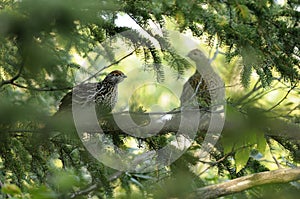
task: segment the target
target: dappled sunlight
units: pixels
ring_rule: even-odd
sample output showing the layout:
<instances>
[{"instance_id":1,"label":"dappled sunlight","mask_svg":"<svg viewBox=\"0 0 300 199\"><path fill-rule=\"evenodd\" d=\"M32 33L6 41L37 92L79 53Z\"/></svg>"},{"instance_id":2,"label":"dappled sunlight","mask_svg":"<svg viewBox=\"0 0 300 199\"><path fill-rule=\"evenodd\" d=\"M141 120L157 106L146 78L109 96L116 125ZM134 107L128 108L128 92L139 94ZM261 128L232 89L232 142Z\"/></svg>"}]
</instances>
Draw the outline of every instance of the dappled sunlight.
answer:
<instances>
[{"instance_id":1,"label":"dappled sunlight","mask_svg":"<svg viewBox=\"0 0 300 199\"><path fill-rule=\"evenodd\" d=\"M281 196L287 199L297 198L299 194L300 164L300 86L298 36L300 7L296 1L279 0L193 1L152 1L116 0L105 1L91 0L87 1L71 0L0 0L0 198L28 199L51 198L201 198L205 199L220 198L277 198Z\"/></svg>"}]
</instances>

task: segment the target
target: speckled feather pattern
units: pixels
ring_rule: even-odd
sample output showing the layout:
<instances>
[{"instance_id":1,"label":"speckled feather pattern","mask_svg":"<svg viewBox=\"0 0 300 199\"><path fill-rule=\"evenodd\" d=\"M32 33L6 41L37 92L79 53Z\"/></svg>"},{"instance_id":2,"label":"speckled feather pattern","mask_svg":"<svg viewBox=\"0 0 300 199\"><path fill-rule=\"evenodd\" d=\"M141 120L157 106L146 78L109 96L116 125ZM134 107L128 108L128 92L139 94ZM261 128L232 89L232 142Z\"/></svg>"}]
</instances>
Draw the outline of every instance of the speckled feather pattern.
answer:
<instances>
[{"instance_id":1,"label":"speckled feather pattern","mask_svg":"<svg viewBox=\"0 0 300 199\"><path fill-rule=\"evenodd\" d=\"M72 103L80 106L83 108L86 106L95 105L97 114L99 115L111 112L115 106L117 102L118 94L118 84L123 81L126 76L120 71L116 70L108 74L103 81L96 83L89 83L81 84L77 86L70 92L64 96L60 103L59 110L64 110L72 108Z\"/></svg>"}]
</instances>

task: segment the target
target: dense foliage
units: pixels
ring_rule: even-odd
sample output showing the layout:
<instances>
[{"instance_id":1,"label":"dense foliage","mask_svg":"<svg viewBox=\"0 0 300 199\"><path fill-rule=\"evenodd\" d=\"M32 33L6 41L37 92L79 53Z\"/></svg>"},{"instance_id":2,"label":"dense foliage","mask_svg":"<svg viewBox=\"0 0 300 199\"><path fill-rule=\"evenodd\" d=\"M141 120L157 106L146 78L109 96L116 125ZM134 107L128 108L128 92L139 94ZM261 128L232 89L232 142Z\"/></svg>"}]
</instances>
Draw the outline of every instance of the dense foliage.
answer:
<instances>
[{"instance_id":1,"label":"dense foliage","mask_svg":"<svg viewBox=\"0 0 300 199\"><path fill-rule=\"evenodd\" d=\"M42 0L1 0L0 5L0 183L1 191L0 198L10 197L23 198L86 198L94 196L101 198L117 197L184 198L198 188L249 174L285 167L296 168L300 161L299 124L299 84L300 75L299 61L300 57L299 46L299 1L289 0L282 4L272 0L195 0L191 1L177 0L150 1L118 0L103 1L55 0L50 1ZM227 117L222 139L218 143L207 160L200 162L195 155L201 144L204 132L199 133L194 145L183 156L168 167L151 173L138 173L118 172L96 161L85 149L79 140L71 136L73 129L63 128L58 123L59 134L48 129L56 123L51 117L56 111L57 102L75 85L78 72L92 81L99 81L113 67L126 71L126 59L133 57L143 64L132 63L130 76L137 82L131 81L134 85L144 77L151 77L157 84L182 78L191 70L191 64L172 49L172 38L168 35L158 35L152 29L151 22L162 30L167 28L192 35L204 43L206 48L214 52L217 67L226 85L227 99ZM121 27L115 23L119 16L128 16L159 43L162 50L155 48L152 40L142 39L146 45L141 47L141 37L136 31L136 38L128 37L128 43L133 51L121 57L114 55L113 46L106 45L99 54L105 58L107 69L95 74L91 67L83 68L74 57L87 58L92 66L96 58L90 55L100 44L129 29L125 24ZM291 199L299 189L299 183L287 183L268 187L259 187L237 194L237 197L259 197L288 192ZM152 149L157 149L165 145L168 137L174 132L168 132L151 139L145 139L143 144ZM149 110L139 104L140 97L132 98L129 110L141 113ZM114 135L113 139L119 145L123 145L123 140L130 139L123 135ZM146 118L133 118L137 122L145 122ZM169 81L168 77L170 69L174 75ZM148 103L152 104L152 98L147 95Z\"/></svg>"}]
</instances>

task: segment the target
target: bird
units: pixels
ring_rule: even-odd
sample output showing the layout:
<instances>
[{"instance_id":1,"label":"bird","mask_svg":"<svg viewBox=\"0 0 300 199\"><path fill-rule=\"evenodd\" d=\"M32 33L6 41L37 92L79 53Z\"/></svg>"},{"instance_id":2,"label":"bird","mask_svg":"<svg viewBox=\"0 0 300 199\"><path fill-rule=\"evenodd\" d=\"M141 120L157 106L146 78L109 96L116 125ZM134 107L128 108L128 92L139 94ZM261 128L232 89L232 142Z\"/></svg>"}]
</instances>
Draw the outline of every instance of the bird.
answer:
<instances>
[{"instance_id":1,"label":"bird","mask_svg":"<svg viewBox=\"0 0 300 199\"><path fill-rule=\"evenodd\" d=\"M180 97L180 102L182 107L183 106L189 104L196 96L197 104L201 107L199 108L209 107L211 99L207 86L207 85L202 76L197 69L194 73L183 86L182 93Z\"/></svg>"},{"instance_id":2,"label":"bird","mask_svg":"<svg viewBox=\"0 0 300 199\"><path fill-rule=\"evenodd\" d=\"M107 75L104 79L105 80L94 83L86 83L80 84L74 88L62 98L59 105L58 112L70 111L74 105L79 106L82 108L87 107L85 106L95 105L97 116L109 113L112 111L116 104L118 99L118 84L122 82L127 77L122 71L118 70L114 70Z\"/></svg>"},{"instance_id":3,"label":"bird","mask_svg":"<svg viewBox=\"0 0 300 199\"><path fill-rule=\"evenodd\" d=\"M58 106L58 111L50 117L45 125L41 128L39 132L41 132L38 136L39 144L47 145L49 143L43 142L49 139L53 140L58 139L66 139L71 142L80 143L78 137L77 129L75 123L74 117L73 106L81 110L85 110L79 113L86 112L89 108L94 107L96 112L97 119L100 125L106 125L110 126L112 118L110 117L106 117L114 108L118 100L118 84L122 82L127 76L122 72L118 70L115 70L111 72L101 81L93 83L82 83L76 86L69 92L62 97ZM90 118L87 117L85 122L88 122L84 125L94 125L93 121L89 121ZM119 143L122 141L118 141Z\"/></svg>"},{"instance_id":4,"label":"bird","mask_svg":"<svg viewBox=\"0 0 300 199\"><path fill-rule=\"evenodd\" d=\"M191 101L195 99L194 97L196 97L199 107L202 108L202 107L209 108L215 100L219 101L220 97L220 93L222 95L221 89L224 89L224 83L220 77L216 73L210 65L210 60L205 56L203 52L198 49L194 49L189 52L187 56L188 57L195 62L197 67L195 72L188 80L184 85L182 93L180 98L181 106L188 105Z\"/></svg>"}]
</instances>

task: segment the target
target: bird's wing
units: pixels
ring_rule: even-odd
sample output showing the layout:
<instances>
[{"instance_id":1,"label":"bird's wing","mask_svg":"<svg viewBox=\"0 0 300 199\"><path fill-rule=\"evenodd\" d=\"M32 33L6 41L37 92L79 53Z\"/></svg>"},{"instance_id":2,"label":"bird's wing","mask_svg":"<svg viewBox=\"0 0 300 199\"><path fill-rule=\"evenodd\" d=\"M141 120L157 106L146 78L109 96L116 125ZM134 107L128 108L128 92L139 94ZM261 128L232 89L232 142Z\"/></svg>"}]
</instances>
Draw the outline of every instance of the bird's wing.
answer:
<instances>
[{"instance_id":1,"label":"bird's wing","mask_svg":"<svg viewBox=\"0 0 300 199\"><path fill-rule=\"evenodd\" d=\"M98 83L84 83L86 84L81 84L73 88L73 90L68 93L64 96L60 102L59 107L59 111L69 109L73 108L72 107L72 103L78 104L79 105L83 105L88 104L94 101L96 93Z\"/></svg>"},{"instance_id":2,"label":"bird's wing","mask_svg":"<svg viewBox=\"0 0 300 199\"><path fill-rule=\"evenodd\" d=\"M72 108L72 92L70 92L66 94L61 100L59 104L59 108L58 111L70 109Z\"/></svg>"},{"instance_id":3,"label":"bird's wing","mask_svg":"<svg viewBox=\"0 0 300 199\"><path fill-rule=\"evenodd\" d=\"M181 105L186 105L190 103L195 99L199 99L198 100L199 103L199 100L205 102L206 105L208 105L210 101L210 97L206 82L204 80L201 74L196 70L196 71L188 80L184 85L183 88L180 98Z\"/></svg>"}]
</instances>

